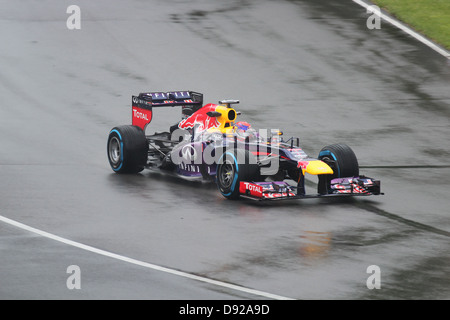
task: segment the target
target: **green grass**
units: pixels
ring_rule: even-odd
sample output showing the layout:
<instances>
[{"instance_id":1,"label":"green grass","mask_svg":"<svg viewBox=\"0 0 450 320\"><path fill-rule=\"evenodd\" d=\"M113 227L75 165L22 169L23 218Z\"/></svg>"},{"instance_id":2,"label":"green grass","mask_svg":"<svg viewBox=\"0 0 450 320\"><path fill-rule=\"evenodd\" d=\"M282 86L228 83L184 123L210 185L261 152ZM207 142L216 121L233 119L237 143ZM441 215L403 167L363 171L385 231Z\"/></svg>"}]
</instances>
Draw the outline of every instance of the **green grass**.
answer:
<instances>
[{"instance_id":1,"label":"green grass","mask_svg":"<svg viewBox=\"0 0 450 320\"><path fill-rule=\"evenodd\" d=\"M373 3L380 7L425 36L446 48L450 50L450 0L372 0Z\"/></svg>"}]
</instances>

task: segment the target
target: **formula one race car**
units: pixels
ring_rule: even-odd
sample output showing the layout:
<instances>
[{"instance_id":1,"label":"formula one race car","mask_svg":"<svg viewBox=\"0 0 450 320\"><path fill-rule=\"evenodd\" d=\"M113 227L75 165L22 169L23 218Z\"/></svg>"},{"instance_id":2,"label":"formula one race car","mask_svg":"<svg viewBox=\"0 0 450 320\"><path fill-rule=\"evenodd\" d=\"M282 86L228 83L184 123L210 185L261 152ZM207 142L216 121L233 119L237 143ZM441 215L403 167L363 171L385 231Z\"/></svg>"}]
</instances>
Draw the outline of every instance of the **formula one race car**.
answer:
<instances>
[{"instance_id":1,"label":"formula one race car","mask_svg":"<svg viewBox=\"0 0 450 320\"><path fill-rule=\"evenodd\" d=\"M170 92L150 92L132 96L132 125L117 126L110 131L107 144L107 153L110 165L116 173L137 173L145 169L154 169L192 180L206 180L215 181L221 194L228 199L237 199L241 197L256 200L272 200L346 196L358 196L381 195L380 181L360 174L357 158L351 148L344 144L335 144L324 147L316 158L309 157L299 146L299 139L294 137L284 140L281 131L272 129L256 130L247 122L237 120L239 113L232 107L239 100L223 100L216 104L207 104L203 106L203 94L191 91L174 91ZM164 132L145 135L146 127L152 120L153 108L181 106L181 120ZM317 193L307 194L305 188L305 173L318 176Z\"/></svg>"}]
</instances>

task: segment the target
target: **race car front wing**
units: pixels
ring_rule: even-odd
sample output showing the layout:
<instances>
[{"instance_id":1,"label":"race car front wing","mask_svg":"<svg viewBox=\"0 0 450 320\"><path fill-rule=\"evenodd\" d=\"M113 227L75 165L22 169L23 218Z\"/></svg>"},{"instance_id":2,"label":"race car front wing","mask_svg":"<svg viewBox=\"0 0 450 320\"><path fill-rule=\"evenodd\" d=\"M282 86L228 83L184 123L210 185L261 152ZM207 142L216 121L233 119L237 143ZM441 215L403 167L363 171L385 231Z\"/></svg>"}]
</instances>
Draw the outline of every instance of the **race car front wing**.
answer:
<instances>
[{"instance_id":1,"label":"race car front wing","mask_svg":"<svg viewBox=\"0 0 450 320\"><path fill-rule=\"evenodd\" d=\"M259 201L270 200L288 200L314 198L353 196L361 196L382 195L380 181L366 176L360 176L356 177L340 178L331 179L327 194L297 194L297 187L291 185L284 181L264 182L240 182L239 190L241 197Z\"/></svg>"}]
</instances>

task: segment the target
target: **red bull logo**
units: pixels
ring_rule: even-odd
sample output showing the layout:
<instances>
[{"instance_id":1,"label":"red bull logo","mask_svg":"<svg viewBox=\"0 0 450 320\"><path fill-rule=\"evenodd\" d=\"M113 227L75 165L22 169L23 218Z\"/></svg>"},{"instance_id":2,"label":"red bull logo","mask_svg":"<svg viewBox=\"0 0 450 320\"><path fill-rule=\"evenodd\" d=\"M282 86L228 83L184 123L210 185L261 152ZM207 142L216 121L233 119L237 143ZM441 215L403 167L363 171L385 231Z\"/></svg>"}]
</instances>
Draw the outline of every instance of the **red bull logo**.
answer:
<instances>
[{"instance_id":1,"label":"red bull logo","mask_svg":"<svg viewBox=\"0 0 450 320\"><path fill-rule=\"evenodd\" d=\"M219 128L221 124L216 117L211 117L207 115L207 112L215 112L217 105L213 104L207 104L187 118L181 121L178 126L181 129L191 129L198 125L198 131L204 131L213 128Z\"/></svg>"}]
</instances>

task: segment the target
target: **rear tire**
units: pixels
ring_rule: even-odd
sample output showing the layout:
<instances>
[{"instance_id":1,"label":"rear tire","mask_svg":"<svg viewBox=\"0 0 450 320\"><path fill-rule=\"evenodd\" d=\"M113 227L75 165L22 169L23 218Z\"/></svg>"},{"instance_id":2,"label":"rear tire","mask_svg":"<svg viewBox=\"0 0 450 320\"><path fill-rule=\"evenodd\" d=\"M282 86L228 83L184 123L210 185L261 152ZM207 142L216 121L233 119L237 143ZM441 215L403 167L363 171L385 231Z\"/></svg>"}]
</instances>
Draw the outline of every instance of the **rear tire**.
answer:
<instances>
[{"instance_id":1,"label":"rear tire","mask_svg":"<svg viewBox=\"0 0 450 320\"><path fill-rule=\"evenodd\" d=\"M149 146L143 130L136 126L126 125L113 128L109 133L107 147L107 156L112 169L117 173L137 173L143 170L147 162Z\"/></svg>"},{"instance_id":2,"label":"rear tire","mask_svg":"<svg viewBox=\"0 0 450 320\"><path fill-rule=\"evenodd\" d=\"M216 182L222 195L228 199L234 200L240 197L239 187L241 181L253 181L259 176L259 167L253 155L247 150L236 149L237 150L224 152L218 162L216 173Z\"/></svg>"}]
</instances>

